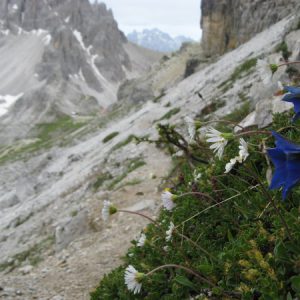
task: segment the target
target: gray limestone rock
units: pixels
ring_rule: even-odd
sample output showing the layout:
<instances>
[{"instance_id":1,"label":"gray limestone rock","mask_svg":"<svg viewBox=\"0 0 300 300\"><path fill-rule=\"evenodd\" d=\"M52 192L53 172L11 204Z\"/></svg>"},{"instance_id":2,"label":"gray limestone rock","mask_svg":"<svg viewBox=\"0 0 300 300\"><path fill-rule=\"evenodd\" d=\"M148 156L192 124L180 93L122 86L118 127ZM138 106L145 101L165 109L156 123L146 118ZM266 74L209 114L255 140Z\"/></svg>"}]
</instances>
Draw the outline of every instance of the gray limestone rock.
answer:
<instances>
[{"instance_id":1,"label":"gray limestone rock","mask_svg":"<svg viewBox=\"0 0 300 300\"><path fill-rule=\"evenodd\" d=\"M55 234L56 247L55 248L57 252L61 251L62 250L68 246L72 241L84 234L90 231L88 214L87 210L82 210L75 216L70 218L56 227Z\"/></svg>"}]
</instances>

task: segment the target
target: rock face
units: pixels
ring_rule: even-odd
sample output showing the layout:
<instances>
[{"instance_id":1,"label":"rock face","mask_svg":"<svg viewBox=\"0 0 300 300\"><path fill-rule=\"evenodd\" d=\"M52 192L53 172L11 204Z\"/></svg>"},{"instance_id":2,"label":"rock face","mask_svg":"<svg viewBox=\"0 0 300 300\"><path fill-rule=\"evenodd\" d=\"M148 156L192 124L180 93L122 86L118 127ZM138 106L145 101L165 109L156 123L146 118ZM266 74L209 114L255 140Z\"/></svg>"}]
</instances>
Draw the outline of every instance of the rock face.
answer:
<instances>
[{"instance_id":1,"label":"rock face","mask_svg":"<svg viewBox=\"0 0 300 300\"><path fill-rule=\"evenodd\" d=\"M46 122L62 114L70 115L74 112L81 115L88 115L97 113L114 103L117 99L117 90L120 83L131 74L139 74L134 59L129 51L128 42L124 34L120 31L111 11L106 8L105 4L97 2L93 4L88 0L0 0L0 96L5 100L0 103L0 139L3 143L15 137L24 137L37 122ZM152 63L153 59L148 61L149 55L142 63L144 69ZM18 99L8 102L7 95L12 96L8 99ZM21 123L29 126L20 126Z\"/></svg>"},{"instance_id":2,"label":"rock face","mask_svg":"<svg viewBox=\"0 0 300 300\"><path fill-rule=\"evenodd\" d=\"M296 9L300 4L298 0L202 0L201 8L202 10L202 15L201 26L203 30L203 37L202 42L206 53L208 56L222 54L228 50L232 50L243 43L247 41L257 33L263 30L293 12L294 13Z\"/></svg>"}]
</instances>

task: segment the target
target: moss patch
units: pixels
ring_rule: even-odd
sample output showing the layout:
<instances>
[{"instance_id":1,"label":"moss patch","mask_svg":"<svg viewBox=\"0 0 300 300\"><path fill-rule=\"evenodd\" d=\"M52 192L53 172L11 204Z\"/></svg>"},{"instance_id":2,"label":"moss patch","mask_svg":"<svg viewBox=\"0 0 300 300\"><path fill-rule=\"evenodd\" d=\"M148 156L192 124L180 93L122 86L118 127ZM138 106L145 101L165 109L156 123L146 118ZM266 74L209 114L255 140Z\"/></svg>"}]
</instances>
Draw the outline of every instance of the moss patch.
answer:
<instances>
[{"instance_id":1,"label":"moss patch","mask_svg":"<svg viewBox=\"0 0 300 300\"><path fill-rule=\"evenodd\" d=\"M111 133L105 137L102 141L104 143L106 143L110 141L116 137L118 134L119 136L119 132L113 132Z\"/></svg>"},{"instance_id":2,"label":"moss patch","mask_svg":"<svg viewBox=\"0 0 300 300\"><path fill-rule=\"evenodd\" d=\"M70 134L71 134L86 124L85 122L77 122L72 118L68 116L64 116L59 118L55 121L51 123L44 123L38 124L34 130L37 132L37 138L31 143L24 145L21 144L8 147L3 147L2 155L0 151L0 165L9 161L13 161L26 158L29 154L34 153L43 149L48 149L58 143L62 146L68 139Z\"/></svg>"},{"instance_id":3,"label":"moss patch","mask_svg":"<svg viewBox=\"0 0 300 300\"><path fill-rule=\"evenodd\" d=\"M158 122L164 120L168 120L173 116L179 113L180 112L180 108L174 108L170 110L164 115L159 119L153 122Z\"/></svg>"}]
</instances>

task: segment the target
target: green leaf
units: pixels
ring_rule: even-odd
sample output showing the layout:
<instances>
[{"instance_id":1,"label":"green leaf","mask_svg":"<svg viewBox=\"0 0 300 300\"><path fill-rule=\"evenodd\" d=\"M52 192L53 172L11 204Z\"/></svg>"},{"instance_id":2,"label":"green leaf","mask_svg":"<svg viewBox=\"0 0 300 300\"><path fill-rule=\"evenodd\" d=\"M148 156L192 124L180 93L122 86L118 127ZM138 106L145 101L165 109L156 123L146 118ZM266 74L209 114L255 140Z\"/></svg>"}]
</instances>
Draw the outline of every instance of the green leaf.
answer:
<instances>
[{"instance_id":1,"label":"green leaf","mask_svg":"<svg viewBox=\"0 0 300 300\"><path fill-rule=\"evenodd\" d=\"M232 231L228 230L227 235L228 239L230 242L233 241L233 237L231 232Z\"/></svg>"},{"instance_id":2,"label":"green leaf","mask_svg":"<svg viewBox=\"0 0 300 300\"><path fill-rule=\"evenodd\" d=\"M205 264L201 264L203 265L198 265L198 270L205 275L211 275L209 274L213 273L213 267L211 265Z\"/></svg>"},{"instance_id":3,"label":"green leaf","mask_svg":"<svg viewBox=\"0 0 300 300\"><path fill-rule=\"evenodd\" d=\"M286 300L293 300L293 299L290 292L289 292L286 297Z\"/></svg>"},{"instance_id":4,"label":"green leaf","mask_svg":"<svg viewBox=\"0 0 300 300\"><path fill-rule=\"evenodd\" d=\"M199 291L196 288L196 287L193 282L192 282L186 277L181 275L177 275L174 279L177 283L183 286L189 287L190 288L196 291Z\"/></svg>"},{"instance_id":5,"label":"green leaf","mask_svg":"<svg viewBox=\"0 0 300 300\"><path fill-rule=\"evenodd\" d=\"M300 292L300 275L296 276L293 276L291 279L292 287L295 292Z\"/></svg>"}]
</instances>

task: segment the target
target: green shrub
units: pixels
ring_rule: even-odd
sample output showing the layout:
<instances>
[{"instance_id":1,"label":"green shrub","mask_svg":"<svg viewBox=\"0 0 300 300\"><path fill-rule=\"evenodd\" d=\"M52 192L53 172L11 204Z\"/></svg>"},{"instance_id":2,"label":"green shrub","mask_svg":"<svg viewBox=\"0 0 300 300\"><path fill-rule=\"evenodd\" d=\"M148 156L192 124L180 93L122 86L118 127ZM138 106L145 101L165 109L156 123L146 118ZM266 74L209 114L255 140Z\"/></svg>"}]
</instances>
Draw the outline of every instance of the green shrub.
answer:
<instances>
[{"instance_id":1,"label":"green shrub","mask_svg":"<svg viewBox=\"0 0 300 300\"><path fill-rule=\"evenodd\" d=\"M238 151L238 140L228 143L223 159L208 165L200 164L192 165L187 161L182 163L178 172L172 181L174 184L171 190L173 194L179 195L193 191L199 195L188 195L176 199L177 207L171 212L162 209L156 221L160 225L150 224L145 231L147 240L143 247L137 247L137 242L132 240L132 245L124 259L124 264L104 277L97 288L91 294L91 300L130 299L163 300L176 300L189 299L203 293L203 300L208 292L212 294L209 299L246 299L277 300L294 299L300 296L300 224L299 220L300 198L300 189L295 189L287 201L282 201L280 191L269 191L265 174L269 167L264 154L251 148L259 145L263 138L267 147L274 147L274 140L262 133L257 132L248 139L251 155L243 164L238 164L230 174L224 175L225 164L232 158L236 156ZM157 267L166 264L174 264L186 266L207 280L206 283L198 277L181 270L173 268L162 269L143 280L141 293L135 295L128 290L124 283L124 269L131 264L140 272L147 273ZM300 133L298 128L290 125L290 114L274 115L273 130L282 130L282 134L296 142L300 143ZM165 236L171 221L177 226L177 234L173 234L171 242L166 242ZM289 229L290 237L277 210L279 210ZM202 174L200 179L195 180L195 171ZM272 207L271 199L275 201L277 208ZM204 154L202 148L200 153Z\"/></svg>"},{"instance_id":2,"label":"green shrub","mask_svg":"<svg viewBox=\"0 0 300 300\"><path fill-rule=\"evenodd\" d=\"M230 89L236 81L244 76L249 74L254 68L257 64L257 58L254 58L247 60L239 66L235 68L234 72L231 75L227 80L221 83L218 87L218 88L222 88L222 92L224 93Z\"/></svg>"},{"instance_id":3,"label":"green shrub","mask_svg":"<svg viewBox=\"0 0 300 300\"><path fill-rule=\"evenodd\" d=\"M169 111L159 119L154 122L158 122L164 120L168 120L173 116L179 113L180 112L180 108L174 108Z\"/></svg>"},{"instance_id":4,"label":"green shrub","mask_svg":"<svg viewBox=\"0 0 300 300\"><path fill-rule=\"evenodd\" d=\"M287 62L289 58L291 55L293 53L289 51L288 46L285 41L281 42L276 48L276 52L281 52L282 54L282 56Z\"/></svg>"},{"instance_id":5,"label":"green shrub","mask_svg":"<svg viewBox=\"0 0 300 300\"><path fill-rule=\"evenodd\" d=\"M104 143L106 143L110 141L118 135L119 135L119 132L112 132L112 133L106 136L102 141Z\"/></svg>"}]
</instances>

